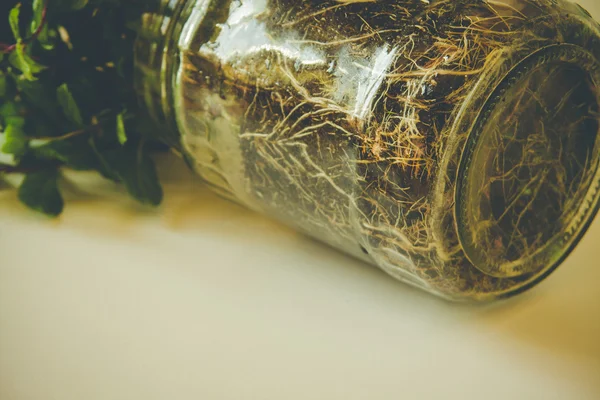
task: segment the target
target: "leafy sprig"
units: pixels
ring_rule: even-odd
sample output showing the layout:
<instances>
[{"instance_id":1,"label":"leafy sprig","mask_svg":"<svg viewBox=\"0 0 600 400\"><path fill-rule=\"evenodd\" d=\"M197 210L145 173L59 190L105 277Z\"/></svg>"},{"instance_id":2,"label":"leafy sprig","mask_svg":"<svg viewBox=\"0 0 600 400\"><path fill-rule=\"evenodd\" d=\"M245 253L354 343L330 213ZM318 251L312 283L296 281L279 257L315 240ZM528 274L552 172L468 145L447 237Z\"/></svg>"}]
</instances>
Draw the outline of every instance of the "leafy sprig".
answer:
<instances>
[{"instance_id":1,"label":"leafy sprig","mask_svg":"<svg viewBox=\"0 0 600 400\"><path fill-rule=\"evenodd\" d=\"M107 179L122 183L133 197L143 203L157 205L162 201L162 192L151 153L158 145L144 135L139 123L139 111L133 84L133 45L136 34L133 28L139 19L140 8L135 1L100 0L32 0L32 1L0 6L0 16L5 15L8 29L0 30L0 179L8 174L23 174L24 178L18 190L18 196L22 203L35 210L54 216L59 215L63 209L63 200L59 190L62 173L65 169L95 171Z\"/></svg>"}]
</instances>

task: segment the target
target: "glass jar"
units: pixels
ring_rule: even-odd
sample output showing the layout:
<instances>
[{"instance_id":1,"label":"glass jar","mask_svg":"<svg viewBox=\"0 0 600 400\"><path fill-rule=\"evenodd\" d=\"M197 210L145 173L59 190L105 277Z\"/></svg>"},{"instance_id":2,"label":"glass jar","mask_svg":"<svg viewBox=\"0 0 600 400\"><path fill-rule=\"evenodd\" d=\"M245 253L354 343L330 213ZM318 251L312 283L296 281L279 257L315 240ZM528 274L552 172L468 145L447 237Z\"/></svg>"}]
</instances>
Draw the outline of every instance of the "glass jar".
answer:
<instances>
[{"instance_id":1,"label":"glass jar","mask_svg":"<svg viewBox=\"0 0 600 400\"><path fill-rule=\"evenodd\" d=\"M248 207L274 217L346 253L375 264L394 277L432 293L452 300L488 300L513 295L533 286L555 269L573 249L597 213L600 202L600 90L600 26L579 5L559 0L404 0L386 1L352 0L161 0L149 6L136 47L137 85L141 100L161 130L164 141L179 149L194 170L217 192Z\"/></svg>"}]
</instances>

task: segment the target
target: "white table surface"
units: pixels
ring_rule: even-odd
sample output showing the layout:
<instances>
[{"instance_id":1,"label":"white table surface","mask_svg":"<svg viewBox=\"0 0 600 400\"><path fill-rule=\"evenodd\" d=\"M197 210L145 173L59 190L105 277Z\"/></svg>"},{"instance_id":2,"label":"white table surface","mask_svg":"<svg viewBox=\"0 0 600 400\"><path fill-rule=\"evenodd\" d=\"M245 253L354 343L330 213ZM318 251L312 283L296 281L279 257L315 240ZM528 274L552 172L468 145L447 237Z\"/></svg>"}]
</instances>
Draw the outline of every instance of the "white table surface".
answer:
<instances>
[{"instance_id":1,"label":"white table surface","mask_svg":"<svg viewBox=\"0 0 600 400\"><path fill-rule=\"evenodd\" d=\"M161 161L166 191L165 205L158 211L141 209L111 185L84 179L83 189L69 189L66 213L59 221L49 221L27 212L16 202L14 192L0 191L0 400L140 400L345 399L514 399L599 400L600 392L600 219L596 220L587 236L565 264L535 289L516 298L490 306L473 307L446 303L395 281L378 270L340 254L263 217L214 196L173 157ZM584 0L580 2L600 19L600 1Z\"/></svg>"}]
</instances>

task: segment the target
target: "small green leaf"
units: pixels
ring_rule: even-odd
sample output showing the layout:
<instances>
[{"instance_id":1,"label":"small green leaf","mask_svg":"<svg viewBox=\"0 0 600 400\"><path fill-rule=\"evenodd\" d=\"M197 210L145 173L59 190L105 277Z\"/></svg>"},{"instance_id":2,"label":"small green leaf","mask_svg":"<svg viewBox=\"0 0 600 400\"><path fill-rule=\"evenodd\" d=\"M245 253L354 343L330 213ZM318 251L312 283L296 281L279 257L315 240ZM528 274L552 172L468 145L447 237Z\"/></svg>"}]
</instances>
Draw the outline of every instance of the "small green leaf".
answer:
<instances>
[{"instance_id":1,"label":"small green leaf","mask_svg":"<svg viewBox=\"0 0 600 400\"><path fill-rule=\"evenodd\" d=\"M31 65L28 61L25 53L23 44L20 41L17 45L16 50L11 54L10 61L13 66L21 71L26 79L31 81L35 79L32 70Z\"/></svg>"},{"instance_id":2,"label":"small green leaf","mask_svg":"<svg viewBox=\"0 0 600 400\"><path fill-rule=\"evenodd\" d=\"M109 151L101 154L102 159L104 166L110 168L113 173L117 175L126 187L130 195L142 203L157 206L162 202L163 192L158 177L154 162L147 152L146 148L143 142L135 144L128 140L125 146L119 149Z\"/></svg>"},{"instance_id":3,"label":"small green leaf","mask_svg":"<svg viewBox=\"0 0 600 400\"><path fill-rule=\"evenodd\" d=\"M82 116L79 108L67 84L63 84L57 88L57 98L60 105L66 117L71 122L76 126L80 128L84 125Z\"/></svg>"},{"instance_id":4,"label":"small green leaf","mask_svg":"<svg viewBox=\"0 0 600 400\"><path fill-rule=\"evenodd\" d=\"M120 144L123 145L127 142L127 136L124 121L124 112L117 114L116 128L117 132L117 136Z\"/></svg>"},{"instance_id":5,"label":"small green leaf","mask_svg":"<svg viewBox=\"0 0 600 400\"><path fill-rule=\"evenodd\" d=\"M1 149L3 153L10 154L17 156L21 156L26 152L27 148L27 139L23 130L23 127L15 124L11 124L6 127L4 134L4 138L5 142Z\"/></svg>"},{"instance_id":6,"label":"small green leaf","mask_svg":"<svg viewBox=\"0 0 600 400\"><path fill-rule=\"evenodd\" d=\"M31 23L30 30L31 35L38 29L42 22L42 18L45 7L45 0L33 0L32 7L33 13L33 17Z\"/></svg>"},{"instance_id":7,"label":"small green leaf","mask_svg":"<svg viewBox=\"0 0 600 400\"><path fill-rule=\"evenodd\" d=\"M88 143L98 162L96 169L103 177L116 183L120 183L121 179L119 175L115 170L109 163L109 160L114 159L118 159L118 153L121 149L116 150L102 151L99 149L95 139L93 137L89 139ZM116 154L117 156L112 156Z\"/></svg>"},{"instance_id":8,"label":"small green leaf","mask_svg":"<svg viewBox=\"0 0 600 400\"><path fill-rule=\"evenodd\" d=\"M145 149L143 142L136 146L126 146L126 162L124 168L121 173L124 182L127 187L130 194L140 202L152 205L157 206L162 202L163 194L154 162Z\"/></svg>"},{"instance_id":9,"label":"small green leaf","mask_svg":"<svg viewBox=\"0 0 600 400\"><path fill-rule=\"evenodd\" d=\"M89 0L71 0L72 6L71 4L71 9L74 10L80 10L82 9L88 4Z\"/></svg>"},{"instance_id":10,"label":"small green leaf","mask_svg":"<svg viewBox=\"0 0 600 400\"><path fill-rule=\"evenodd\" d=\"M44 70L47 67L45 67L34 60L25 52L25 47L23 43L19 42L16 47L15 51L12 52L9 57L9 60L12 66L21 71L26 79L32 81L36 79L34 75Z\"/></svg>"},{"instance_id":11,"label":"small green leaf","mask_svg":"<svg viewBox=\"0 0 600 400\"><path fill-rule=\"evenodd\" d=\"M19 189L18 194L19 200L30 208L50 216L58 216L62 211L64 206L64 202L58 187L58 183L59 173L57 169L48 169L27 174Z\"/></svg>"},{"instance_id":12,"label":"small green leaf","mask_svg":"<svg viewBox=\"0 0 600 400\"><path fill-rule=\"evenodd\" d=\"M21 40L21 36L19 27L20 9L21 5L20 3L11 9L11 10L9 14L9 24L11 28L14 37L17 41Z\"/></svg>"}]
</instances>

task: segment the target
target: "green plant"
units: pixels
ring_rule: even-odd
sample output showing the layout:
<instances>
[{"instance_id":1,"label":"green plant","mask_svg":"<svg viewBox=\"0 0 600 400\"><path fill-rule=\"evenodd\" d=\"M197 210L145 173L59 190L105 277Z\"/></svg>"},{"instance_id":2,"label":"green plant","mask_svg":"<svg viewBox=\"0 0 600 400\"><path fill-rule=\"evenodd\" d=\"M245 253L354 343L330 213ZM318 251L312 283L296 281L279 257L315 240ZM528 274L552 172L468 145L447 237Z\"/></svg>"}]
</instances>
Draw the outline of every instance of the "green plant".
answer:
<instances>
[{"instance_id":1,"label":"green plant","mask_svg":"<svg viewBox=\"0 0 600 400\"><path fill-rule=\"evenodd\" d=\"M151 131L141 126L147 119L135 117L139 114L133 83L133 45L136 35L136 25L142 8L137 1L99 0L31 0L15 4L8 1L0 7L0 18L7 18L9 24L0 24L0 137L0 179L9 174L23 174L24 178L18 189L19 200L30 208L52 216L59 215L64 208L59 183L64 169L96 171L106 178L123 184L131 195L142 203L157 205L162 201L162 192L151 153L162 147L144 132Z\"/></svg>"}]
</instances>

